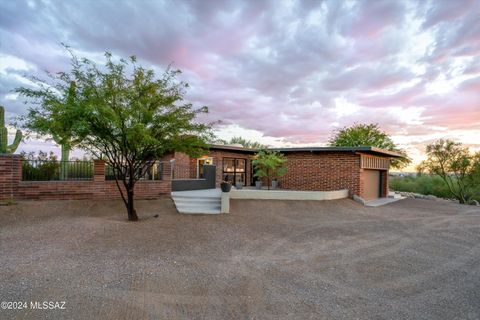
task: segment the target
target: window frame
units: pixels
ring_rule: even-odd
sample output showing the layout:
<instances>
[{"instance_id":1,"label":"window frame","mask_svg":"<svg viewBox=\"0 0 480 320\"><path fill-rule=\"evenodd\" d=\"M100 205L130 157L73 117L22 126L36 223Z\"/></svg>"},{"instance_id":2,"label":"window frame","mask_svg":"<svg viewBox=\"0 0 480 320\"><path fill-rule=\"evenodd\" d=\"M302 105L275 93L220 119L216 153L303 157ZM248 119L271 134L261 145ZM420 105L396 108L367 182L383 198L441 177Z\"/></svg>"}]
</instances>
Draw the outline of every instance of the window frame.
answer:
<instances>
[{"instance_id":1,"label":"window frame","mask_svg":"<svg viewBox=\"0 0 480 320\"><path fill-rule=\"evenodd\" d=\"M222 160L222 180L224 180L225 175L233 175L233 185L236 185L237 179L237 174L243 174L243 186L247 186L247 158L224 157L223 157ZM231 171L225 171L225 164L226 160L230 160L231 162L233 159L233 172ZM244 162L243 168L240 168L244 170L242 171L238 171L237 168L237 160L243 160Z\"/></svg>"}]
</instances>

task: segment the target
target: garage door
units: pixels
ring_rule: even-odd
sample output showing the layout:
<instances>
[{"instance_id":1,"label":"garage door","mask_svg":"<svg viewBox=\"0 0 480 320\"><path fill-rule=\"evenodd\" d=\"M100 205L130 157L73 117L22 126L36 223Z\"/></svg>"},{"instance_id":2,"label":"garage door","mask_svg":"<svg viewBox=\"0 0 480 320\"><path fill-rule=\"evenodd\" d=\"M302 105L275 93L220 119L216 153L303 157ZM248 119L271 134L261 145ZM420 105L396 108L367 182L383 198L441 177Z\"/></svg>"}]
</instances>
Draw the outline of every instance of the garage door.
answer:
<instances>
[{"instance_id":1,"label":"garage door","mask_svg":"<svg viewBox=\"0 0 480 320\"><path fill-rule=\"evenodd\" d=\"M376 199L380 197L380 179L381 175L379 170L364 170L363 175L364 173L364 199L367 200Z\"/></svg>"}]
</instances>

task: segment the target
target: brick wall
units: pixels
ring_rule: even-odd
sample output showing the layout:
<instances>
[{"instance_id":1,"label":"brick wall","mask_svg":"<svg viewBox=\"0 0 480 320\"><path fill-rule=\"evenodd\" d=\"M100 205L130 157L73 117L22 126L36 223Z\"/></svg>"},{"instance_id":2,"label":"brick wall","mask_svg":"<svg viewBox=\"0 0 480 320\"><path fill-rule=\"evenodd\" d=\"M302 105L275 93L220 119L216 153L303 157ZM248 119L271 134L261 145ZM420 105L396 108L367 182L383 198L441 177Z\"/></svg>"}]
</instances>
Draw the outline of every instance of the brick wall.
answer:
<instances>
[{"instance_id":1,"label":"brick wall","mask_svg":"<svg viewBox=\"0 0 480 320\"><path fill-rule=\"evenodd\" d=\"M0 155L0 200L14 199L19 200L65 200L88 199L119 199L121 196L115 181L105 181L105 165L103 161L95 161L94 168L94 177L93 181L21 181L21 157L17 155ZM171 192L171 173L169 161L164 162L163 180L151 181L142 180L138 182L135 187L135 195L136 199L147 199L156 198Z\"/></svg>"},{"instance_id":2,"label":"brick wall","mask_svg":"<svg viewBox=\"0 0 480 320\"><path fill-rule=\"evenodd\" d=\"M292 152L286 153L287 161L287 171L286 175L278 179L280 188L299 190L326 191L330 191L344 189L350 189L350 197L354 194L363 194L360 178L360 156L354 153L326 152L317 153L305 152Z\"/></svg>"},{"instance_id":3,"label":"brick wall","mask_svg":"<svg viewBox=\"0 0 480 320\"><path fill-rule=\"evenodd\" d=\"M175 152L172 158L173 159L175 159L175 161L173 169L173 175L174 179L190 179L195 178L197 177L193 177L194 171L193 173L192 167L196 164L196 160L181 152Z\"/></svg>"},{"instance_id":4,"label":"brick wall","mask_svg":"<svg viewBox=\"0 0 480 320\"><path fill-rule=\"evenodd\" d=\"M331 191L343 189L348 189L350 192L350 196L357 195L364 196L365 185L361 163L360 154L349 152L289 152L285 154L287 158L287 171L286 175L278 179L280 188L296 190L317 191ZM218 188L223 178L223 158L227 157L232 158L242 158L247 159L246 178L248 187L250 184L252 175L251 164L253 154L244 153L219 150L212 150L205 155L213 158L213 163L216 167L216 184ZM175 162L183 167L188 169L183 175L192 177L193 171L196 176L196 159L177 152L175 155ZM388 171L382 170L381 172L383 179L382 191L382 196L388 195ZM263 184L266 185L266 179Z\"/></svg>"}]
</instances>

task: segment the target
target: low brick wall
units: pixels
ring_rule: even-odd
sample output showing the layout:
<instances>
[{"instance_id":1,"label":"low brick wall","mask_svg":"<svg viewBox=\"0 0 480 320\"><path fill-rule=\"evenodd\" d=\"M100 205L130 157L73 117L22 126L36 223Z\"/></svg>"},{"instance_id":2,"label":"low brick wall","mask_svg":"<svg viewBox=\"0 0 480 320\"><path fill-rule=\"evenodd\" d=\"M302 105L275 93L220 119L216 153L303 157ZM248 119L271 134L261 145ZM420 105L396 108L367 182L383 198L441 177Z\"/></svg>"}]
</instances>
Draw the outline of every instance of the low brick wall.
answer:
<instances>
[{"instance_id":1,"label":"low brick wall","mask_svg":"<svg viewBox=\"0 0 480 320\"><path fill-rule=\"evenodd\" d=\"M122 198L115 181L105 181L105 163L102 161L94 161L94 175L93 180L87 181L22 181L21 157L18 155L6 155L0 155L0 200L69 200L92 199L96 200L117 199ZM164 163L162 180L142 180L138 182L135 187L135 199L148 199L157 198L165 195L169 195L171 191L171 172L169 163Z\"/></svg>"}]
</instances>

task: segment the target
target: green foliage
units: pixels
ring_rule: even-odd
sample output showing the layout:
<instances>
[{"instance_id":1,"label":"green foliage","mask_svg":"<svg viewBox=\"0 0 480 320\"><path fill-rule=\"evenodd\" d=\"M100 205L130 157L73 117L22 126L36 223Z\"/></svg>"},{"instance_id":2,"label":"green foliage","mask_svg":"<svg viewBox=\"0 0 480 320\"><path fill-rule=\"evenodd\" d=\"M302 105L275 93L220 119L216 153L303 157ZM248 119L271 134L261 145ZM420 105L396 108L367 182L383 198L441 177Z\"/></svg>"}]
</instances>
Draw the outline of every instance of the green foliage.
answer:
<instances>
[{"instance_id":1,"label":"green foliage","mask_svg":"<svg viewBox=\"0 0 480 320\"><path fill-rule=\"evenodd\" d=\"M61 160L60 177L63 181L69 177L67 161L69 160L70 150L81 142L84 137L77 134L83 132L78 126L83 124L77 120L83 117L82 98L79 92L74 76L64 72L60 72L56 74L47 73L47 79L43 80L36 77L31 77L31 81L36 84L33 88L19 87L15 91L27 99L25 102L30 104L27 114L19 117L20 122L30 135L34 133L38 136L46 136L52 139L61 146ZM65 48L71 53L68 47Z\"/></svg>"},{"instance_id":2,"label":"green foliage","mask_svg":"<svg viewBox=\"0 0 480 320\"><path fill-rule=\"evenodd\" d=\"M431 175L424 174L417 176L395 177L389 177L389 188L396 191L400 191L417 193L427 195L433 195L442 198L451 198L452 196L444 182L440 177L436 175Z\"/></svg>"},{"instance_id":3,"label":"green foliage","mask_svg":"<svg viewBox=\"0 0 480 320\"><path fill-rule=\"evenodd\" d=\"M199 114L209 112L206 107L194 109L191 103L184 103L184 97L188 84L176 80L181 71L168 69L159 77L150 69L137 65L135 57L114 61L111 54L107 52L105 65L100 68L92 61L71 56L73 69L66 78L74 80L79 111L74 116L73 136L82 138L79 146L98 158L102 158L114 170L117 185L127 209L129 221L138 219L133 205L135 184L151 167L155 161L172 151L182 151L193 157L201 155L208 146L205 141L209 141L212 137L210 125L199 123L195 120ZM119 183L120 179L123 184L123 189Z\"/></svg>"},{"instance_id":4,"label":"green foliage","mask_svg":"<svg viewBox=\"0 0 480 320\"><path fill-rule=\"evenodd\" d=\"M404 156L402 158L391 159L391 163L392 167L397 168L401 168L411 163L411 159L407 155L405 151L397 147L389 135L380 129L378 124L355 124L350 127L345 127L335 132L329 141L330 146L347 147L359 147L364 146L375 147L396 152Z\"/></svg>"},{"instance_id":5,"label":"green foliage","mask_svg":"<svg viewBox=\"0 0 480 320\"><path fill-rule=\"evenodd\" d=\"M460 143L449 140L440 139L426 147L427 160L425 160L417 167L420 172L426 171L431 174L439 176L443 181L449 192L453 196L461 203L467 203L478 194L478 188L480 180L480 153L470 154L469 150Z\"/></svg>"},{"instance_id":6,"label":"green foliage","mask_svg":"<svg viewBox=\"0 0 480 320\"><path fill-rule=\"evenodd\" d=\"M18 118L29 135L34 133L38 136L46 136L52 139L62 147L62 161L69 161L69 151L81 142L84 137L78 134L84 132L78 127L84 123L76 121L84 116L83 111L85 110L82 106L83 101L74 77L67 73L61 72L56 74L47 73L47 80L43 80L35 77L31 77L31 81L35 82L35 87L31 88L24 87L20 87L14 90L26 99L26 103L30 104L27 114Z\"/></svg>"},{"instance_id":7,"label":"green foliage","mask_svg":"<svg viewBox=\"0 0 480 320\"><path fill-rule=\"evenodd\" d=\"M267 178L268 188L269 189L271 180L282 176L286 173L287 169L284 165L285 165L286 159L284 155L275 151L261 150L255 155L255 159L253 160L253 164L255 168L255 172L254 176L260 178Z\"/></svg>"},{"instance_id":8,"label":"green foliage","mask_svg":"<svg viewBox=\"0 0 480 320\"><path fill-rule=\"evenodd\" d=\"M21 141L22 137L22 131L17 129L16 134L13 143L10 145L8 145L8 130L5 126L5 110L3 106L0 106L0 153L14 153L18 147Z\"/></svg>"}]
</instances>

